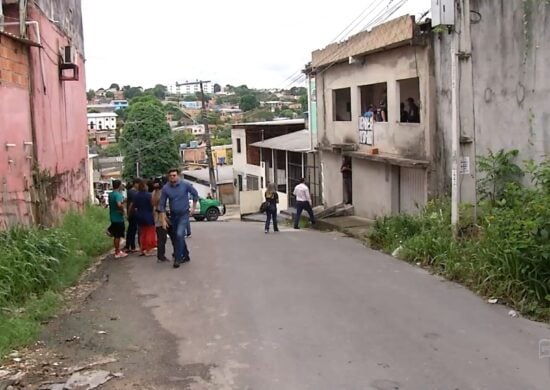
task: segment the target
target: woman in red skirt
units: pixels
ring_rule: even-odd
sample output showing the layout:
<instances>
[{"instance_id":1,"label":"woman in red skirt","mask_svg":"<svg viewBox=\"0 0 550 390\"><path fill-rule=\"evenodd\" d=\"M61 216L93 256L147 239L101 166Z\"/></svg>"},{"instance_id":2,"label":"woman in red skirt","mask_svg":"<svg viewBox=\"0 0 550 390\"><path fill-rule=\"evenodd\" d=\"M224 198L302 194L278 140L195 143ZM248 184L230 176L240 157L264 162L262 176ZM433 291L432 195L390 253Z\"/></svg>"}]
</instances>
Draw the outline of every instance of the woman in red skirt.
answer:
<instances>
[{"instance_id":1,"label":"woman in red skirt","mask_svg":"<svg viewBox=\"0 0 550 390\"><path fill-rule=\"evenodd\" d=\"M151 256L157 245L157 241L153 210L152 201L152 194L148 190L148 186L146 182L142 180L139 180L138 185L138 192L134 197L133 205L136 221L139 227L139 240L141 256Z\"/></svg>"}]
</instances>

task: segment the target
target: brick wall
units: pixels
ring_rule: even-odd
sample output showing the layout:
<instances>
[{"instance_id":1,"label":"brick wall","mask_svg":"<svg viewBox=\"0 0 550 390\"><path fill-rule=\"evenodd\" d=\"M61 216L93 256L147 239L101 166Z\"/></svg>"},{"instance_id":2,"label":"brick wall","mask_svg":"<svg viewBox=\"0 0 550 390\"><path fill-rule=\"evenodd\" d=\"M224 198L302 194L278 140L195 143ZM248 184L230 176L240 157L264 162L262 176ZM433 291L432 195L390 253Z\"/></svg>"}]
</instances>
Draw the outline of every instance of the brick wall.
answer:
<instances>
[{"instance_id":1,"label":"brick wall","mask_svg":"<svg viewBox=\"0 0 550 390\"><path fill-rule=\"evenodd\" d=\"M29 86L29 76L28 53L26 46L10 37L5 35L0 35L0 83L27 89Z\"/></svg>"}]
</instances>

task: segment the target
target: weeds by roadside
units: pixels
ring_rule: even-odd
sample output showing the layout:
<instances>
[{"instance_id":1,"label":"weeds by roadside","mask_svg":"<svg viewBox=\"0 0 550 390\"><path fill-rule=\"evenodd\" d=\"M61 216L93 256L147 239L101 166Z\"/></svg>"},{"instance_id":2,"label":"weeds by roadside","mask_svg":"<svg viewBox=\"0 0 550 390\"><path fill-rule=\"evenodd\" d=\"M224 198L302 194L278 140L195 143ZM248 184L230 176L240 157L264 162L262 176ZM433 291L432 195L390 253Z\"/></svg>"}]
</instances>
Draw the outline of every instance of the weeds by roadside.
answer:
<instances>
[{"instance_id":1,"label":"weeds by roadside","mask_svg":"<svg viewBox=\"0 0 550 390\"><path fill-rule=\"evenodd\" d=\"M550 160L537 164L527 162L524 171L512 162L517 153L513 152L497 152L481 159L480 170L486 174L480 182L479 192L483 197L478 208L478 222L474 223L471 210L466 206L462 206L458 240L453 239L450 220L450 202L446 200L435 200L430 202L419 215L398 215L377 220L369 239L372 246L390 253L400 247L400 257L411 262L419 262L450 279L464 284L481 295L495 297L512 306L526 315L541 320L550 320ZM522 186L518 178L528 173L533 181L533 187Z\"/></svg>"},{"instance_id":2,"label":"weeds by roadside","mask_svg":"<svg viewBox=\"0 0 550 390\"><path fill-rule=\"evenodd\" d=\"M105 209L88 206L83 214L68 212L61 227L44 229L32 228L28 229L16 228L0 233L0 357L11 348L28 343L36 337L40 327L40 323L46 320L59 306L60 299L57 293L62 289L74 283L82 272L88 267L92 258L101 254L109 248L111 242L104 233L108 218Z\"/></svg>"}]
</instances>

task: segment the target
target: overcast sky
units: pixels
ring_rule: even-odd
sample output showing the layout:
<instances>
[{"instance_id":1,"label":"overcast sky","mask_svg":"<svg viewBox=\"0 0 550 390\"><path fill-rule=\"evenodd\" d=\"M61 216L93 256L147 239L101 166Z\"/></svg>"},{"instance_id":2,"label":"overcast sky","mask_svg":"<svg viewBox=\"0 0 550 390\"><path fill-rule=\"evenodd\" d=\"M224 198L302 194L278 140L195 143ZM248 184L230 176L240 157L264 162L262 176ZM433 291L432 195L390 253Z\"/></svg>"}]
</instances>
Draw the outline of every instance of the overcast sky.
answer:
<instances>
[{"instance_id":1,"label":"overcast sky","mask_svg":"<svg viewBox=\"0 0 550 390\"><path fill-rule=\"evenodd\" d=\"M256 88L287 88L298 73L311 58L312 51L326 46L357 18L351 26L358 25L352 32L357 33L376 16L383 17L388 4L395 4L402 0L342 0L324 3L317 0L281 0L268 2L256 0L206 0L82 0L86 59L87 88L108 87L112 82L127 85L150 87L158 83L168 85L187 80L208 79L221 84L246 85ZM429 9L431 0L409 0L393 17L407 13L418 15Z\"/></svg>"}]
</instances>

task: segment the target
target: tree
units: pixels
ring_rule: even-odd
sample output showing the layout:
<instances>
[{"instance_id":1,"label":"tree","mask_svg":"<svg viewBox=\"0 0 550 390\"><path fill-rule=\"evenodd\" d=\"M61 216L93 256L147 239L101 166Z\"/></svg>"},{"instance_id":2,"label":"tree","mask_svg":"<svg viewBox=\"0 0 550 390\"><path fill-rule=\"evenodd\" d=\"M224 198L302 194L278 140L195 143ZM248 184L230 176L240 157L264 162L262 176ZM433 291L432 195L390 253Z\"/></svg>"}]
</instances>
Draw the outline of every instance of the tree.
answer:
<instances>
[{"instance_id":1,"label":"tree","mask_svg":"<svg viewBox=\"0 0 550 390\"><path fill-rule=\"evenodd\" d=\"M295 117L295 112L292 110L288 109L284 109L280 112L280 116L288 118L292 118L291 119Z\"/></svg>"},{"instance_id":2,"label":"tree","mask_svg":"<svg viewBox=\"0 0 550 390\"><path fill-rule=\"evenodd\" d=\"M178 146L182 144L186 144L189 145L190 141L191 141L195 140L195 136L189 132L185 131L178 131L173 133L174 135L175 142Z\"/></svg>"},{"instance_id":3,"label":"tree","mask_svg":"<svg viewBox=\"0 0 550 390\"><path fill-rule=\"evenodd\" d=\"M112 144L103 149L104 148L100 148L98 151L99 156L102 157L113 157L120 156L121 152L119 144Z\"/></svg>"},{"instance_id":4,"label":"tree","mask_svg":"<svg viewBox=\"0 0 550 390\"><path fill-rule=\"evenodd\" d=\"M299 96L305 94L307 94L307 91L305 87L292 87L290 90L290 94L294 96Z\"/></svg>"},{"instance_id":5,"label":"tree","mask_svg":"<svg viewBox=\"0 0 550 390\"><path fill-rule=\"evenodd\" d=\"M128 121L123 130L120 140L121 151L124 158L124 164L123 177L128 179L136 176L136 162L139 162L140 176L147 178L165 174L169 169L180 166L179 151L172 132L165 119L165 114L161 107L153 102L145 100L131 104L128 114Z\"/></svg>"},{"instance_id":6,"label":"tree","mask_svg":"<svg viewBox=\"0 0 550 390\"><path fill-rule=\"evenodd\" d=\"M118 116L117 118L117 122L122 123L126 122L128 114L128 109L126 108L120 108L115 111L115 112Z\"/></svg>"},{"instance_id":7,"label":"tree","mask_svg":"<svg viewBox=\"0 0 550 390\"><path fill-rule=\"evenodd\" d=\"M268 109L257 109L248 113L245 117L245 122L267 121L273 120L275 114Z\"/></svg>"},{"instance_id":8,"label":"tree","mask_svg":"<svg viewBox=\"0 0 550 390\"><path fill-rule=\"evenodd\" d=\"M152 95L142 95L135 98L130 102L130 106L134 105L138 103L149 103L155 105L160 109L164 109L162 104L157 98Z\"/></svg>"},{"instance_id":9,"label":"tree","mask_svg":"<svg viewBox=\"0 0 550 390\"><path fill-rule=\"evenodd\" d=\"M247 112L245 111L250 111L258 107L259 106L259 102L256 97L256 96L252 94L248 94L241 97L239 105L242 111Z\"/></svg>"},{"instance_id":10,"label":"tree","mask_svg":"<svg viewBox=\"0 0 550 390\"><path fill-rule=\"evenodd\" d=\"M299 99L298 100L301 105L302 109L302 111L308 111L308 101L307 94L303 94L305 95L300 95Z\"/></svg>"},{"instance_id":11,"label":"tree","mask_svg":"<svg viewBox=\"0 0 550 390\"><path fill-rule=\"evenodd\" d=\"M108 91L105 93L105 97L110 98L114 98L114 93L110 91Z\"/></svg>"},{"instance_id":12,"label":"tree","mask_svg":"<svg viewBox=\"0 0 550 390\"><path fill-rule=\"evenodd\" d=\"M88 101L92 101L95 97L95 91L92 89L91 89L85 94L87 95L87 99Z\"/></svg>"},{"instance_id":13,"label":"tree","mask_svg":"<svg viewBox=\"0 0 550 390\"><path fill-rule=\"evenodd\" d=\"M154 96L160 100L164 100L166 98L167 88L166 86L160 84L156 84L152 89L147 89L149 90L145 91Z\"/></svg>"},{"instance_id":14,"label":"tree","mask_svg":"<svg viewBox=\"0 0 550 390\"><path fill-rule=\"evenodd\" d=\"M120 91L120 86L116 83L112 83L109 88L110 89L115 89L116 91Z\"/></svg>"},{"instance_id":15,"label":"tree","mask_svg":"<svg viewBox=\"0 0 550 390\"><path fill-rule=\"evenodd\" d=\"M214 93L216 93L221 92L221 88L220 84L215 83L213 87Z\"/></svg>"},{"instance_id":16,"label":"tree","mask_svg":"<svg viewBox=\"0 0 550 390\"><path fill-rule=\"evenodd\" d=\"M125 89L124 90L124 95L125 99L130 100L136 97L142 96L144 94L143 93L140 87L134 87L126 86L129 88Z\"/></svg>"}]
</instances>

